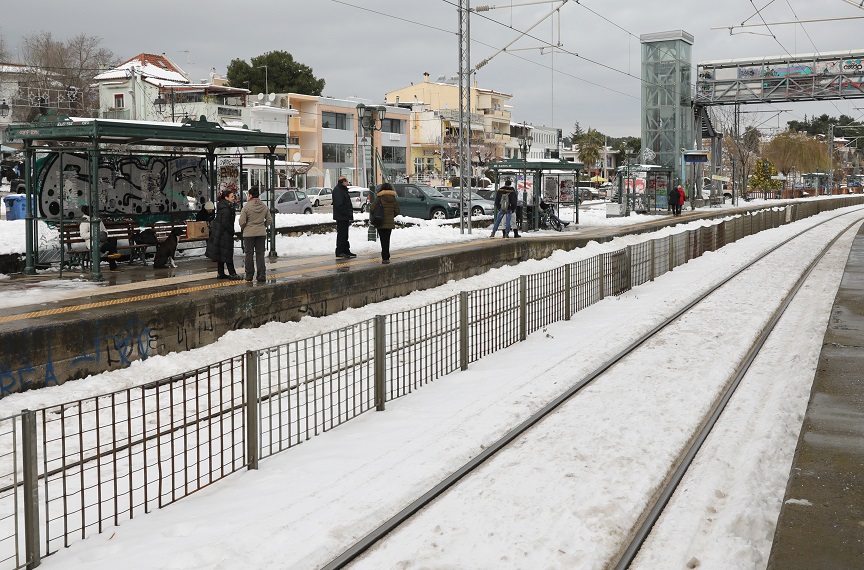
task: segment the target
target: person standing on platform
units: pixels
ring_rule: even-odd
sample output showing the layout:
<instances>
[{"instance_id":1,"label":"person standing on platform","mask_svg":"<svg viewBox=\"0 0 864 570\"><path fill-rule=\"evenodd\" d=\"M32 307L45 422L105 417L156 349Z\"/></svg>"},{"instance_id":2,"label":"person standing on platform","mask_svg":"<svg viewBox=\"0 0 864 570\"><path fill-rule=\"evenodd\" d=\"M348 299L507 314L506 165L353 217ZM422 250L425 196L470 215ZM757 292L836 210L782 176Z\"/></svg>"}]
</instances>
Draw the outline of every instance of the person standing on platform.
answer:
<instances>
[{"instance_id":1,"label":"person standing on platform","mask_svg":"<svg viewBox=\"0 0 864 570\"><path fill-rule=\"evenodd\" d=\"M395 229L395 216L400 214L400 210L393 187L390 183L383 183L371 205L370 212L375 212L379 202L383 210L383 219L381 223L377 228L381 243L381 248L382 264L390 264L390 241L392 230Z\"/></svg>"},{"instance_id":2,"label":"person standing on platform","mask_svg":"<svg viewBox=\"0 0 864 570\"><path fill-rule=\"evenodd\" d=\"M502 218L505 218L505 228L503 231L503 237L508 239L511 228L511 221L512 215L516 208L517 200L515 189L511 186L512 182L511 178L505 178L503 186L499 187L495 196L495 204L497 211L496 217L490 237L494 237ZM518 229L514 228L514 237L519 239Z\"/></svg>"},{"instance_id":3,"label":"person standing on platform","mask_svg":"<svg viewBox=\"0 0 864 570\"><path fill-rule=\"evenodd\" d=\"M680 187L676 187L668 192L668 198L669 206L673 216L678 216L681 212L681 195L679 191Z\"/></svg>"},{"instance_id":4,"label":"person standing on platform","mask_svg":"<svg viewBox=\"0 0 864 570\"><path fill-rule=\"evenodd\" d=\"M259 200L259 191L257 187L253 187L248 192L248 200L241 212L239 219L239 223L243 237L245 256L245 280L250 283L257 272L257 282L266 282L266 272L264 254L266 244L267 228L273 226L273 219L268 207Z\"/></svg>"},{"instance_id":5,"label":"person standing on platform","mask_svg":"<svg viewBox=\"0 0 864 570\"><path fill-rule=\"evenodd\" d=\"M237 280L243 279L236 272L234 264L234 240L235 192L231 190L223 190L217 203L215 218L211 224L211 233L207 243L205 253L206 257L218 263L217 278Z\"/></svg>"},{"instance_id":6,"label":"person standing on platform","mask_svg":"<svg viewBox=\"0 0 864 570\"><path fill-rule=\"evenodd\" d=\"M680 200L678 208L678 215L681 215L682 205L686 204L687 198L686 193L683 188L683 187L679 185L677 189L680 195Z\"/></svg>"},{"instance_id":7,"label":"person standing on platform","mask_svg":"<svg viewBox=\"0 0 864 570\"><path fill-rule=\"evenodd\" d=\"M338 258L353 258L358 256L350 251L350 243L348 237L350 224L353 220L353 206L349 195L348 188L350 184L346 176L342 176L338 180L336 185L333 190L333 200L332 204L333 214L333 218L336 222L337 227L337 231L335 255Z\"/></svg>"}]
</instances>

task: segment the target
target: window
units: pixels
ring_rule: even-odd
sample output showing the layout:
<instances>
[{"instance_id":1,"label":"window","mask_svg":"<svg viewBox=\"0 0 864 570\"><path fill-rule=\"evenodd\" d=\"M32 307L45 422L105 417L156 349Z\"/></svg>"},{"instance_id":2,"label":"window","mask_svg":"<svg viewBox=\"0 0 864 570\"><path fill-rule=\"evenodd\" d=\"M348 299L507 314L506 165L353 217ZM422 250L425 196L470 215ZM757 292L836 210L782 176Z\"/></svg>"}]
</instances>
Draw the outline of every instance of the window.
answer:
<instances>
[{"instance_id":1,"label":"window","mask_svg":"<svg viewBox=\"0 0 864 570\"><path fill-rule=\"evenodd\" d=\"M406 148L404 147L382 146L382 162L389 163L404 164L406 159Z\"/></svg>"},{"instance_id":2,"label":"window","mask_svg":"<svg viewBox=\"0 0 864 570\"><path fill-rule=\"evenodd\" d=\"M349 144L329 143L322 143L322 152L323 162L328 163L353 163L353 146Z\"/></svg>"},{"instance_id":3,"label":"window","mask_svg":"<svg viewBox=\"0 0 864 570\"><path fill-rule=\"evenodd\" d=\"M386 118L381 121L381 131L400 134L404 134L404 121L400 119L394 119Z\"/></svg>"},{"instance_id":4,"label":"window","mask_svg":"<svg viewBox=\"0 0 864 570\"><path fill-rule=\"evenodd\" d=\"M125 107L124 102L124 94L114 94L114 108L121 109Z\"/></svg>"},{"instance_id":5,"label":"window","mask_svg":"<svg viewBox=\"0 0 864 570\"><path fill-rule=\"evenodd\" d=\"M322 128L326 128L342 130L353 130L352 115L347 114L323 111L322 114Z\"/></svg>"}]
</instances>

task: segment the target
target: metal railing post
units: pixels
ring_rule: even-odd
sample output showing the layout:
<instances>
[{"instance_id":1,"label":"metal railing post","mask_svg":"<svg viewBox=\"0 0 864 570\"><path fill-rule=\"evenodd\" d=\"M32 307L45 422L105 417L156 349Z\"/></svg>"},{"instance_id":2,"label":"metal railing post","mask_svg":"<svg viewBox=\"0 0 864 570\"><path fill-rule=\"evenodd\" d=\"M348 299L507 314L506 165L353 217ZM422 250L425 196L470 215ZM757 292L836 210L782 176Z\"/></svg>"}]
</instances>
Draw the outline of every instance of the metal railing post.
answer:
<instances>
[{"instance_id":1,"label":"metal railing post","mask_svg":"<svg viewBox=\"0 0 864 570\"><path fill-rule=\"evenodd\" d=\"M675 243L673 235L669 235L668 238L669 245L668 243L669 258L668 263L670 272L674 269L675 258L674 251Z\"/></svg>"},{"instance_id":2,"label":"metal railing post","mask_svg":"<svg viewBox=\"0 0 864 570\"><path fill-rule=\"evenodd\" d=\"M468 313L469 295L467 291L461 291L459 297L459 312L460 334L459 338L460 352L460 369L464 371L468 369L469 355L469 330Z\"/></svg>"},{"instance_id":3,"label":"metal railing post","mask_svg":"<svg viewBox=\"0 0 864 570\"><path fill-rule=\"evenodd\" d=\"M27 565L27 569L36 568L41 564L38 484L37 433L36 411L22 410L21 418L22 434L23 488L25 545Z\"/></svg>"},{"instance_id":4,"label":"metal railing post","mask_svg":"<svg viewBox=\"0 0 864 570\"><path fill-rule=\"evenodd\" d=\"M598 254L600 270L599 275L599 299L602 300L605 298L605 259L604 254Z\"/></svg>"},{"instance_id":5,"label":"metal railing post","mask_svg":"<svg viewBox=\"0 0 864 570\"><path fill-rule=\"evenodd\" d=\"M633 261L632 254L632 246L628 245L625 248L626 269L627 273L627 282L626 280L628 290L632 289L633 285L633 270L632 265Z\"/></svg>"},{"instance_id":6,"label":"metal railing post","mask_svg":"<svg viewBox=\"0 0 864 570\"><path fill-rule=\"evenodd\" d=\"M527 336L527 321L528 317L527 296L527 276L523 275L520 278L520 341L526 340Z\"/></svg>"},{"instance_id":7,"label":"metal railing post","mask_svg":"<svg viewBox=\"0 0 864 570\"><path fill-rule=\"evenodd\" d=\"M385 410L386 381L385 376L386 369L385 365L386 353L386 320L384 315L375 315L375 333L374 358L374 399L377 412Z\"/></svg>"},{"instance_id":8,"label":"metal railing post","mask_svg":"<svg viewBox=\"0 0 864 570\"><path fill-rule=\"evenodd\" d=\"M245 379L246 391L246 416L247 468L251 470L257 470L259 461L259 410L258 406L259 392L258 364L259 360L259 352L255 350L248 350L245 356L246 375Z\"/></svg>"},{"instance_id":9,"label":"metal railing post","mask_svg":"<svg viewBox=\"0 0 864 570\"><path fill-rule=\"evenodd\" d=\"M572 281L571 276L572 264L569 263L564 266L565 271L564 274L564 287L565 301L564 305L565 311L565 320L569 321L571 317L571 283Z\"/></svg>"},{"instance_id":10,"label":"metal railing post","mask_svg":"<svg viewBox=\"0 0 864 570\"><path fill-rule=\"evenodd\" d=\"M655 274L655 262L656 264L655 255L655 240L653 238L650 242L650 263L649 280L654 282Z\"/></svg>"}]
</instances>

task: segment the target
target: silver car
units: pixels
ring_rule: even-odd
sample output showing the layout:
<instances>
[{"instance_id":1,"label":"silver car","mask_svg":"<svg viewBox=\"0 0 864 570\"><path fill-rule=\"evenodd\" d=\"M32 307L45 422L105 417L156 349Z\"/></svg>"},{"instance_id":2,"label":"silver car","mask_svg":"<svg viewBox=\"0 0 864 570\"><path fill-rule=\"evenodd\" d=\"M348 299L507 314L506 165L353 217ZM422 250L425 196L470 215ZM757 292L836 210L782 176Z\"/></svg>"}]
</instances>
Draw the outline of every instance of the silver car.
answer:
<instances>
[{"instance_id":1,"label":"silver car","mask_svg":"<svg viewBox=\"0 0 864 570\"><path fill-rule=\"evenodd\" d=\"M314 207L324 206L328 206L332 205L332 188L316 187L306 188L305 191L310 201Z\"/></svg>"},{"instance_id":2,"label":"silver car","mask_svg":"<svg viewBox=\"0 0 864 570\"><path fill-rule=\"evenodd\" d=\"M471 216L490 215L495 215L495 209L494 200L487 199L475 192L471 192ZM441 193L450 198L458 200L460 199L460 190L458 189L449 188L445 191L441 191ZM466 195L466 202L468 198Z\"/></svg>"},{"instance_id":3,"label":"silver car","mask_svg":"<svg viewBox=\"0 0 864 570\"><path fill-rule=\"evenodd\" d=\"M311 202L305 193L299 189L291 188L292 189L276 190L276 199L275 208L278 213L302 214L313 214L313 207Z\"/></svg>"}]
</instances>

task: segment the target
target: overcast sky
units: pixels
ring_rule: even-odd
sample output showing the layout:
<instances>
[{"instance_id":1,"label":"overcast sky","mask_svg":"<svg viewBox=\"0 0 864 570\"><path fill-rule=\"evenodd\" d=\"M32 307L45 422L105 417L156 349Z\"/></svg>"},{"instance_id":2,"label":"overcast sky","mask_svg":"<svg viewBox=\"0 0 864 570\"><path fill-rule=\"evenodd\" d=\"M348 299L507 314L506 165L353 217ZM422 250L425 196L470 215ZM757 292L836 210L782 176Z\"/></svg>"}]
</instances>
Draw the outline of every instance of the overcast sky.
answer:
<instances>
[{"instance_id":1,"label":"overcast sky","mask_svg":"<svg viewBox=\"0 0 864 570\"><path fill-rule=\"evenodd\" d=\"M519 7L529 0L492 0L497 9L471 16L471 61L473 67L540 21L528 37L513 44L510 49L533 48L545 42L563 45L553 53L531 49L499 54L477 73L480 86L512 94L513 120L558 127L569 135L576 121L612 136L640 136L640 34L682 29L694 36L693 62L727 58L864 49L864 10L841 0L756 0L766 23L827 18L858 17L854 20L785 25L729 31L710 28L762 21L749 0L569 0L554 19L543 19L559 1ZM198 81L213 68L222 75L233 58L247 60L268 51L286 50L326 82L324 95L339 98L355 96L379 103L387 92L421 81L424 71L435 77L458 74L457 0L262 0L247 4L224 0L201 2L153 0L142 4L100 0L77 3L66 0L39 0L37 16L4 21L0 29L14 60L21 36L49 30L56 39L66 39L82 33L103 38L103 44L124 60L143 52L166 54ZM787 121L817 114L864 116L864 100L763 106L767 113L758 115L763 127L784 127Z\"/></svg>"}]
</instances>

